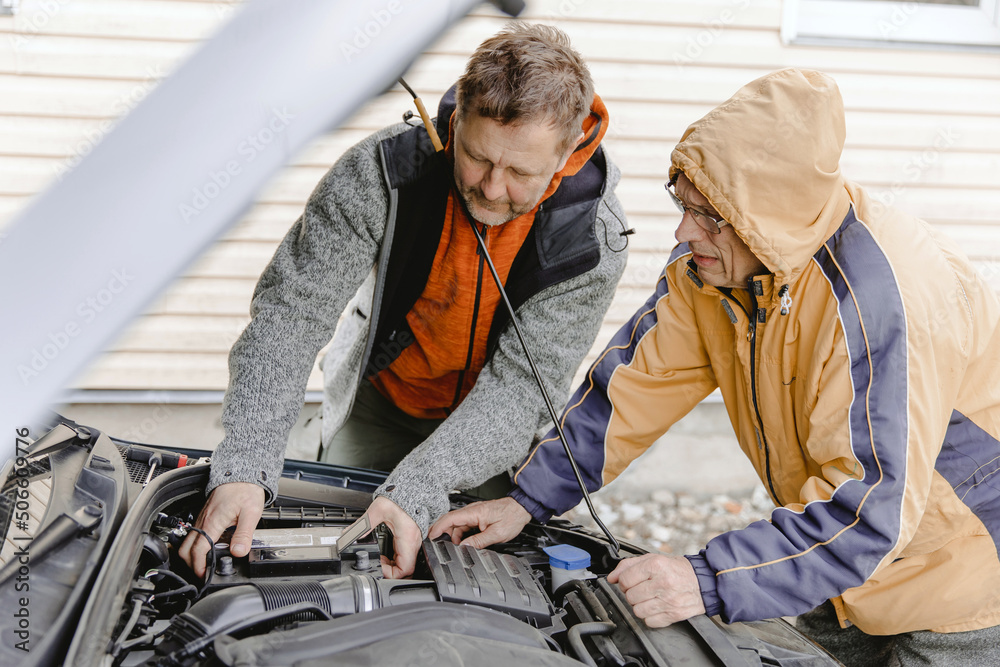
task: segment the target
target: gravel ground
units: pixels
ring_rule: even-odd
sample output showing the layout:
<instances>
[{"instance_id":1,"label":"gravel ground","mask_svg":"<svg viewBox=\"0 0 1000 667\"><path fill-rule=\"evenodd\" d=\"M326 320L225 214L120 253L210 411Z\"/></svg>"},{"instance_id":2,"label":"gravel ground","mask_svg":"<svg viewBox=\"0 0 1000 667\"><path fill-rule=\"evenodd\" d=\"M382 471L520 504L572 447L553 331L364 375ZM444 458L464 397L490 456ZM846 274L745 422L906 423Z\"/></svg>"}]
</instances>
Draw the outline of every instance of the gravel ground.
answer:
<instances>
[{"instance_id":1,"label":"gravel ground","mask_svg":"<svg viewBox=\"0 0 1000 667\"><path fill-rule=\"evenodd\" d=\"M675 555L694 554L701 550L710 539L726 531L742 528L755 521L768 518L774 506L763 487L758 486L752 492L721 494L705 496L662 489L639 495L612 486L592 495L592 501L601 519L615 535L629 542L663 553ZM582 503L562 516L567 519L593 529L597 529L587 510L586 505Z\"/></svg>"}]
</instances>

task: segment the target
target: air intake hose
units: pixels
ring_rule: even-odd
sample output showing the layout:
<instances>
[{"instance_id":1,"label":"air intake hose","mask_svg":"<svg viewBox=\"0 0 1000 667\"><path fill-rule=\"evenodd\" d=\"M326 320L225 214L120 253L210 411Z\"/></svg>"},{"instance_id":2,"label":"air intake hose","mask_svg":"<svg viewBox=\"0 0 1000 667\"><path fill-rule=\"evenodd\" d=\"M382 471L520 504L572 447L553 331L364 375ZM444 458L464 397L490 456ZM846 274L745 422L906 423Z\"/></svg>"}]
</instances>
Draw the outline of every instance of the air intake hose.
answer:
<instances>
[{"instance_id":1,"label":"air intake hose","mask_svg":"<svg viewBox=\"0 0 1000 667\"><path fill-rule=\"evenodd\" d=\"M206 597L175 618L155 652L160 656L171 656L179 651L195 657L183 650L210 637L246 629L262 623L269 623L273 626L291 621L322 616L314 612L301 613L301 603L312 605L328 617L337 617L410 602L434 601L438 599L435 582L429 581L393 580L379 579L363 574L352 574L319 581L250 584L231 587ZM182 664L184 660L179 661L154 659L150 664ZM281 614L280 610L294 606L300 609L290 616Z\"/></svg>"}]
</instances>

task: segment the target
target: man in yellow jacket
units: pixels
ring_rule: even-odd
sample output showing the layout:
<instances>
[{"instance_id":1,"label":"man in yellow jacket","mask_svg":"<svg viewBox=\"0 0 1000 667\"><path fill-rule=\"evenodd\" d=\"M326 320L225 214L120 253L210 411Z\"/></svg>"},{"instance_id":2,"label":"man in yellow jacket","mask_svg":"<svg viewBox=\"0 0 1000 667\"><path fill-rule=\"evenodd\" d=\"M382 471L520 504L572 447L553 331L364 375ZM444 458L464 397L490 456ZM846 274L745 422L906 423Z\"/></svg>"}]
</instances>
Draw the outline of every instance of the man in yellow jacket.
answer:
<instances>
[{"instance_id":1,"label":"man in yellow jacket","mask_svg":"<svg viewBox=\"0 0 1000 667\"><path fill-rule=\"evenodd\" d=\"M777 506L770 519L718 536L701 553L680 558L656 555L624 560L607 578L624 590L637 615L657 627L706 612L732 622L804 614L801 625L848 664L1000 664L1000 317L997 297L953 243L922 221L882 205L841 174L839 163L845 135L843 104L835 83L822 73L788 69L758 79L688 128L672 154L668 191L684 215L676 234L679 243L645 306L613 337L560 417L589 489L609 482L717 386L741 445ZM508 538L533 517L543 521L574 506L581 498L559 441L548 436L533 448L516 475L510 498L470 506L441 518L430 533L459 539L470 527L484 530L465 541L478 547Z\"/></svg>"}]
</instances>

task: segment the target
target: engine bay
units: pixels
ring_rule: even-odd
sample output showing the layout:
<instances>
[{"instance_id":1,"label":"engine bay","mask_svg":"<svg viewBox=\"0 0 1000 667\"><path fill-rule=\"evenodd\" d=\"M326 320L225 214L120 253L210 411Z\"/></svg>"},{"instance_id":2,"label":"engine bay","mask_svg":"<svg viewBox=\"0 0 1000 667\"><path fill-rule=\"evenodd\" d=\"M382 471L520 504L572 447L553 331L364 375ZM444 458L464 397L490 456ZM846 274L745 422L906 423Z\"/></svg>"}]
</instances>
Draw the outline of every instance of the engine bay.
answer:
<instances>
[{"instance_id":1,"label":"engine bay","mask_svg":"<svg viewBox=\"0 0 1000 667\"><path fill-rule=\"evenodd\" d=\"M210 546L205 579L196 576L176 554L204 503L210 459L196 450L177 452L120 440L67 421L33 446L34 454L25 457L24 487L49 489L42 508L37 507L31 569L35 650L23 665L152 666L378 664L474 665L828 665L837 664L784 620L730 625L704 616L654 630L636 617L620 591L605 579L621 558L647 553L624 542L617 558L605 537L558 518L545 525L530 523L514 540L484 549L425 539L411 579L384 579L378 557L392 552L391 533L381 527L339 552L336 539L363 514L384 474L303 461L287 461L275 502L265 510L254 534L250 555L238 558L229 553L228 532ZM0 510L7 540L16 526L19 470L8 470ZM569 577L555 555L579 561ZM473 500L455 493L453 508ZM0 592L0 604L14 603L6 589Z\"/></svg>"},{"instance_id":2,"label":"engine bay","mask_svg":"<svg viewBox=\"0 0 1000 667\"><path fill-rule=\"evenodd\" d=\"M559 645L553 637L567 631L545 590L544 553L528 544L508 545L500 550L481 550L453 545L448 541L426 541L414 578L401 580L384 579L379 563L380 545L373 535L339 555L332 542L350 523L356 510L284 506L265 510L248 557L233 558L224 537L214 545L214 563L201 586L190 583L190 574L174 553L191 521L159 512L145 539L141 556L110 654L116 665L193 665L218 655L217 639L225 636L226 657L241 651L240 639L280 630L284 633L320 622L416 604L432 610L440 603L446 603L439 622L451 623L456 613L472 633L466 605L482 609L483 625L471 636L494 639L496 624L516 618L517 641L546 650ZM351 646L363 635L375 642L412 629L407 623L386 622L393 614L381 614L370 622L379 628L360 636L357 622L351 624ZM332 651L328 629L325 650ZM434 626L424 619L424 631Z\"/></svg>"},{"instance_id":3,"label":"engine bay","mask_svg":"<svg viewBox=\"0 0 1000 667\"><path fill-rule=\"evenodd\" d=\"M205 580L199 583L175 552L191 527L198 506L187 499L157 511L144 535L141 552L105 658L113 665L286 664L263 647L277 641L296 648L282 652L288 664L298 664L297 651L329 657L361 649L392 665L397 645L404 659L416 642L435 636L453 651L466 647L479 664L490 664L480 640L503 647L502 652L541 664L563 664L574 643L581 647L584 629L606 655L599 664L648 664L627 659L611 640L598 641L613 630L606 602L597 602L594 592L577 582L553 592L548 556L542 549L557 544L557 533L571 528L553 526L486 550L456 545L447 540L425 541L412 579L384 579L379 562L380 553L391 552L391 533L376 531L339 554L334 541L364 510L360 507L336 506L294 504L284 496L276 506L266 509L254 537L250 555L238 559L229 553L226 533L213 547ZM314 482L299 482L298 495L331 495L329 490ZM607 546L595 539L590 546L597 558L612 566ZM571 630L577 625L598 622L608 627ZM574 543L583 545L592 538L571 534Z\"/></svg>"}]
</instances>

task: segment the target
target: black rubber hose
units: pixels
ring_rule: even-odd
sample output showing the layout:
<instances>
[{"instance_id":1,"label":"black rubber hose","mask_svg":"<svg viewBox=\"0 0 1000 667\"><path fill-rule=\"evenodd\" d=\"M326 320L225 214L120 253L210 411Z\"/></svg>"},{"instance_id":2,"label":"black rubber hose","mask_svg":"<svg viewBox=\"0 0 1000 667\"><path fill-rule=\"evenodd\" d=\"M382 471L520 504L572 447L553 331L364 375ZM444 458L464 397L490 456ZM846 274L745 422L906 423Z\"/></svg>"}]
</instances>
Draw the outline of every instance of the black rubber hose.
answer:
<instances>
[{"instance_id":1,"label":"black rubber hose","mask_svg":"<svg viewBox=\"0 0 1000 667\"><path fill-rule=\"evenodd\" d=\"M185 612L175 617L157 650L159 655L169 655L205 638L228 632L248 619L303 603L311 605L331 618L370 611L394 604L438 599L434 582L376 579L370 575L352 574L321 581L251 584L236 586L216 592L202 599Z\"/></svg>"},{"instance_id":2,"label":"black rubber hose","mask_svg":"<svg viewBox=\"0 0 1000 667\"><path fill-rule=\"evenodd\" d=\"M571 580L559 587L553 594L553 600L557 605L562 606L565 598L569 595L574 593L578 596L592 616L597 619L595 623L582 622L578 625L595 627L602 624L610 625L612 629L616 628L609 615L606 608L590 588L582 580ZM616 645L609 639L595 640L595 647L609 663L620 667L629 664L629 659L621 655ZM603 633L586 633L582 634L605 634ZM579 646L583 647L582 640Z\"/></svg>"},{"instance_id":3,"label":"black rubber hose","mask_svg":"<svg viewBox=\"0 0 1000 667\"><path fill-rule=\"evenodd\" d=\"M596 663L583 643L582 636L599 635L606 635L612 633L617 627L614 623L606 622L591 622L577 624L570 628L567 634L569 644L577 659L586 664L592 667L598 667Z\"/></svg>"},{"instance_id":4,"label":"black rubber hose","mask_svg":"<svg viewBox=\"0 0 1000 667\"><path fill-rule=\"evenodd\" d=\"M251 617L242 620L234 625L188 642L167 655L160 655L162 644L157 649L157 653L144 666L149 667L188 667L198 661L198 655L207 649L214 641L217 636L229 632L234 633L266 623L275 623L285 618L306 613L311 613L321 619L332 620L328 613L312 602L300 602L287 607L265 611Z\"/></svg>"}]
</instances>

